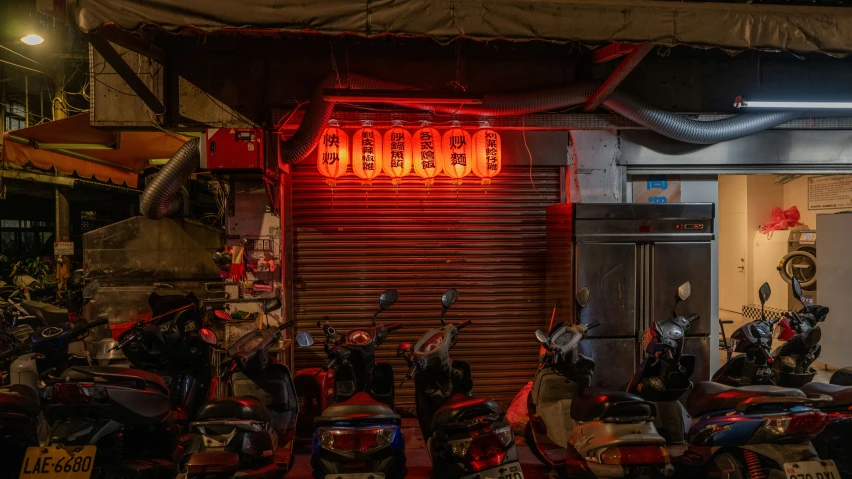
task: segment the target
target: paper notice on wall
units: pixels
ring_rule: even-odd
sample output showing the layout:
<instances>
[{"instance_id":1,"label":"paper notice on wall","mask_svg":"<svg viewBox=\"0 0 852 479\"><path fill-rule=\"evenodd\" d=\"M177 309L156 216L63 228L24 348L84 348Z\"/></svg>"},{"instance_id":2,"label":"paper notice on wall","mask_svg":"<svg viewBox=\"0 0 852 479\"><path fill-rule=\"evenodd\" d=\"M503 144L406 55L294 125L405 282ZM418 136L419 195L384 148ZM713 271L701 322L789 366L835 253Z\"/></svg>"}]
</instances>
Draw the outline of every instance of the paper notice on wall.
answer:
<instances>
[{"instance_id":1,"label":"paper notice on wall","mask_svg":"<svg viewBox=\"0 0 852 479\"><path fill-rule=\"evenodd\" d=\"M829 209L841 209L852 208L852 175L844 175L840 176L808 177L808 209L812 210Z\"/></svg>"},{"instance_id":2,"label":"paper notice on wall","mask_svg":"<svg viewBox=\"0 0 852 479\"><path fill-rule=\"evenodd\" d=\"M635 203L676 203L681 201L681 185L680 176L674 175L651 175L647 176L632 176L632 201Z\"/></svg>"},{"instance_id":3,"label":"paper notice on wall","mask_svg":"<svg viewBox=\"0 0 852 479\"><path fill-rule=\"evenodd\" d=\"M54 242L54 256L74 256L74 242Z\"/></svg>"}]
</instances>

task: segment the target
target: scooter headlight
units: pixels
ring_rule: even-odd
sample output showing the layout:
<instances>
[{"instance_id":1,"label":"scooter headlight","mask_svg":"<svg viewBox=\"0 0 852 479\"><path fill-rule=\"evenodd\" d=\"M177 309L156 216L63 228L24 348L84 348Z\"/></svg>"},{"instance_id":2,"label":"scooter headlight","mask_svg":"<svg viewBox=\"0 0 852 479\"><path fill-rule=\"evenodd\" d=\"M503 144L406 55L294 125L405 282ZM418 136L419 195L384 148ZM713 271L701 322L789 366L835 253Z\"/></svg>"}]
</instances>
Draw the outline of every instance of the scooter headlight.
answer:
<instances>
[{"instance_id":1,"label":"scooter headlight","mask_svg":"<svg viewBox=\"0 0 852 479\"><path fill-rule=\"evenodd\" d=\"M460 458L464 458L468 451L472 442L472 439L463 439L461 440L449 441L449 445L452 452L455 456Z\"/></svg>"},{"instance_id":2,"label":"scooter headlight","mask_svg":"<svg viewBox=\"0 0 852 479\"><path fill-rule=\"evenodd\" d=\"M514 437L510 426L508 426L495 430L494 432L503 443L507 447L511 445L514 441Z\"/></svg>"}]
</instances>

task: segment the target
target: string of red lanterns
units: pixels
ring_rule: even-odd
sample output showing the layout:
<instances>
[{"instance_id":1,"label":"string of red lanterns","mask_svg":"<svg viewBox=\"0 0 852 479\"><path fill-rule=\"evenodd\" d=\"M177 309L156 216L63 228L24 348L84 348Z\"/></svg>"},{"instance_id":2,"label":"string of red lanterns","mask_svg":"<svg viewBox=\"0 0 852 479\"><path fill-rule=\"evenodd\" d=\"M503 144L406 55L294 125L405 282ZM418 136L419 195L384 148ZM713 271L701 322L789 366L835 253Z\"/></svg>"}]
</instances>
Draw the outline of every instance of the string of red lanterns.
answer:
<instances>
[{"instance_id":1,"label":"string of red lanterns","mask_svg":"<svg viewBox=\"0 0 852 479\"><path fill-rule=\"evenodd\" d=\"M458 122L454 122L451 129L442 135L426 123L412 134L403 128L400 122L395 122L393 127L383 134L366 121L353 135L350 149L349 138L336 121L332 120L321 136L318 148L318 169L332 188L347 171L351 162L352 172L361 178L363 186L368 186L382 173L390 177L394 187L398 188L404 177L409 175L412 168L428 188L435 183L435 178L442 174L451 177L455 186L460 186L464 177L472 172L481 179L481 184L487 187L500 172L502 165L500 135L486 124L473 135L461 128Z\"/></svg>"}]
</instances>

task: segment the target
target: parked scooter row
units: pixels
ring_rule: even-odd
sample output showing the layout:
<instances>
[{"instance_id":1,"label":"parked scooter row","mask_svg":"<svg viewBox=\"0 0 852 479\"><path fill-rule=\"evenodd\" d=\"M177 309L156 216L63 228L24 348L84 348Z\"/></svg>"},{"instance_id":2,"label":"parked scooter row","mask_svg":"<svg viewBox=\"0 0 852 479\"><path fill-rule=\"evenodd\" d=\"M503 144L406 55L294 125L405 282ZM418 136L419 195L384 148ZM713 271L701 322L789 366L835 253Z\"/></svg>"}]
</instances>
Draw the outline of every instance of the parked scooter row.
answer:
<instances>
[{"instance_id":1,"label":"parked scooter row","mask_svg":"<svg viewBox=\"0 0 852 479\"><path fill-rule=\"evenodd\" d=\"M82 477L105 478L222 477L280 478L290 469L298 406L289 369L268 358L268 351L290 324L249 333L230 347L217 379L227 382L233 397L207 400L211 377L203 372L210 367L209 348L219 348L214 333L202 327L202 313L218 307L200 301L189 293L150 296L154 316L149 320L141 321L119 337L120 344L136 367L92 367L68 354L68 344L83 339L91 328L108 323L106 319L90 322L82 319L38 328L28 340L3 354L1 359L17 357L13 371L29 371L12 377L13 384L0 390L0 436L5 459L0 466L0 477ZM87 302L97 293L97 282L90 283L82 293ZM281 307L279 300L272 300L263 305L266 313Z\"/></svg>"},{"instance_id":2,"label":"parked scooter row","mask_svg":"<svg viewBox=\"0 0 852 479\"><path fill-rule=\"evenodd\" d=\"M402 478L406 473L405 446L398 415L393 412L393 377L389 365L375 362L375 348L383 344L388 334L402 326L376 324L376 316L391 306L399 298L396 290L388 290L380 296L380 307L370 328L359 328L340 335L327 321L320 324L326 337L324 348L331 363L322 371L315 370L317 385L303 389L306 408L314 407L323 400L310 394L324 394L329 371L333 371L335 398L342 401L326 408L314 420L312 467L316 478L364 478L369 477ZM455 324L447 323L444 317L459 296L454 288L442 295L441 327L428 330L414 344L401 343L396 354L405 360L410 370L402 381L413 379L415 383L415 399L419 424L432 462L432 477L443 478L522 479L514 438L501 408L493 401L472 396L473 383L468 362L450 359L450 350L456 344L460 330L470 325L470 320ZM300 346L311 346L315 342L308 332L299 332L296 339ZM310 385L304 372L300 384Z\"/></svg>"},{"instance_id":3,"label":"parked scooter row","mask_svg":"<svg viewBox=\"0 0 852 479\"><path fill-rule=\"evenodd\" d=\"M766 385L735 387L712 382L703 382L693 385L690 379L695 363L695 357L683 353L684 336L698 316L680 316L676 305L689 297L691 287L686 282L677 291L672 317L652 323L644 338L646 356L624 393L590 388L595 362L579 354L577 347L584 336L598 321L583 326L580 314L573 324L556 325L548 335L540 331L535 334L547 351L529 397L530 420L526 440L536 455L560 477L667 477L678 471L685 477L798 477L827 478L840 476L833 462L820 459L810 442L822 432L828 420L827 415L818 409L831 399L822 395L809 397L800 390ZM761 354L769 355L767 343L757 333L772 326L765 323L748 330ZM687 450L673 468L667 446L685 442ZM589 301L589 291L583 287L577 297L580 312ZM691 390L685 407L678 400ZM767 361L768 370L760 373L772 375L771 361ZM761 359L755 352L750 359Z\"/></svg>"}]
</instances>

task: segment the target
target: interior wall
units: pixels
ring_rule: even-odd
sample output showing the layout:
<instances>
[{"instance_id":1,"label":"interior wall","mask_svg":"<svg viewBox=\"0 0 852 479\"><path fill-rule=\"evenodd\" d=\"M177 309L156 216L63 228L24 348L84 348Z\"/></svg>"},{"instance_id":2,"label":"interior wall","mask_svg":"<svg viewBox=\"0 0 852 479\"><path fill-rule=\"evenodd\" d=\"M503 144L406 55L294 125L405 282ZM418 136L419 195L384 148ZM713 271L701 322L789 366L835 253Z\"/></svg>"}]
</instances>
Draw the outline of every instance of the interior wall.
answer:
<instances>
[{"instance_id":1,"label":"interior wall","mask_svg":"<svg viewBox=\"0 0 852 479\"><path fill-rule=\"evenodd\" d=\"M785 210L795 205L800 213L800 222L808 229L816 229L817 222L816 218L818 214L829 214L844 211L852 211L845 209L817 210L808 210L808 176L802 176L783 185L783 205Z\"/></svg>"},{"instance_id":2,"label":"interior wall","mask_svg":"<svg viewBox=\"0 0 852 479\"><path fill-rule=\"evenodd\" d=\"M784 202L784 190L782 185L776 183L776 175L747 175L747 222L746 239L747 243L746 274L746 304L758 304L757 290L754 286L756 279L767 272L758 270L754 260L755 256L754 243L755 236L761 225L771 220L773 208L782 206Z\"/></svg>"},{"instance_id":3,"label":"interior wall","mask_svg":"<svg viewBox=\"0 0 852 479\"><path fill-rule=\"evenodd\" d=\"M737 266L746 266L746 260L748 256L747 219L747 189L748 178L744 175L720 175L718 185L719 201L717 207L719 252L720 308L735 312L741 311L742 304L745 300L745 285L748 271L740 272Z\"/></svg>"}]
</instances>

